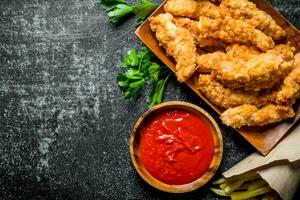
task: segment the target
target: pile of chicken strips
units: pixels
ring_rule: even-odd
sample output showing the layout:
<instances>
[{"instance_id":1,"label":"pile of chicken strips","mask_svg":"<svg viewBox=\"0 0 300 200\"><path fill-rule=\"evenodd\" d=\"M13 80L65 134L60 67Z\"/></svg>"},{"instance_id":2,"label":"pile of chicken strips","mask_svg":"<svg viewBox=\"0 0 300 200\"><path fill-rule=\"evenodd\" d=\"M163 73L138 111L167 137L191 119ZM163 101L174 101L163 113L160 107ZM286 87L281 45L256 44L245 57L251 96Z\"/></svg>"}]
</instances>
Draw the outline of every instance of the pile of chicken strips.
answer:
<instances>
[{"instance_id":1,"label":"pile of chicken strips","mask_svg":"<svg viewBox=\"0 0 300 200\"><path fill-rule=\"evenodd\" d=\"M288 43L280 42L285 41L286 33L267 13L257 8L255 4L247 0L222 0L221 2L201 0L168 0L164 6L165 13L150 18L150 26L161 46L165 48L166 52L176 60L176 75L179 82L184 82L196 73L198 88L211 102L225 110L221 115L222 122L228 126L239 128L245 126L262 126L294 117L295 113L292 107L300 93L300 54L295 56L295 48Z\"/></svg>"}]
</instances>

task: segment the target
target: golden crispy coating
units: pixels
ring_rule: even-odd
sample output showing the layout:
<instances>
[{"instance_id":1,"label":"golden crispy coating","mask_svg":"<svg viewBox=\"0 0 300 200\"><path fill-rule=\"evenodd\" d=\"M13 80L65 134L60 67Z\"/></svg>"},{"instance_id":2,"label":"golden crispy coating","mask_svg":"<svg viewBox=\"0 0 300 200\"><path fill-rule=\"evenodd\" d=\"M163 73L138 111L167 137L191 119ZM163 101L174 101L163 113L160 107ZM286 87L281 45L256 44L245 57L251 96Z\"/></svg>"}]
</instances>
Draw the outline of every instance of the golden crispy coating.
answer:
<instances>
[{"instance_id":1,"label":"golden crispy coating","mask_svg":"<svg viewBox=\"0 0 300 200\"><path fill-rule=\"evenodd\" d=\"M214 76L225 85L233 89L242 89L248 91L259 91L265 89L269 89L279 84L284 77L293 69L293 57L295 48L283 44L275 46L275 48L264 53L263 53L253 46L234 44L226 48L226 53L219 51L213 53L203 54L197 57L197 70L201 73L207 73L212 71Z\"/></svg>"},{"instance_id":2,"label":"golden crispy coating","mask_svg":"<svg viewBox=\"0 0 300 200\"><path fill-rule=\"evenodd\" d=\"M293 70L284 80L282 85L277 95L276 102L277 104L284 105L290 105L294 103L295 103L295 99L300 95L300 53L299 53L295 55L294 65L294 69Z\"/></svg>"},{"instance_id":3,"label":"golden crispy coating","mask_svg":"<svg viewBox=\"0 0 300 200\"><path fill-rule=\"evenodd\" d=\"M230 17L237 19L243 20L248 23L252 25L274 39L277 40L285 36L286 34L284 30L278 25L276 23L272 18L272 17L265 12L258 9L255 4L247 0L222 0L221 4L220 5L220 12L223 18Z\"/></svg>"},{"instance_id":4,"label":"golden crispy coating","mask_svg":"<svg viewBox=\"0 0 300 200\"><path fill-rule=\"evenodd\" d=\"M294 65L294 56L295 48L291 46L288 44L278 44L280 45L276 45L274 49L270 50L269 53L271 53L279 55L283 58L284 62L280 65L280 68L285 77L286 76L291 72L291 71Z\"/></svg>"},{"instance_id":5,"label":"golden crispy coating","mask_svg":"<svg viewBox=\"0 0 300 200\"><path fill-rule=\"evenodd\" d=\"M176 16L179 16L192 18L198 20L200 16L204 16L212 18L220 18L219 7L207 0L203 0L199 1L195 0L168 0L164 6L165 11L170 13Z\"/></svg>"},{"instance_id":6,"label":"golden crispy coating","mask_svg":"<svg viewBox=\"0 0 300 200\"><path fill-rule=\"evenodd\" d=\"M244 60L248 60L255 57L260 54L262 53L259 49L253 46L250 46L238 44L232 44L234 45L227 46L226 49L226 55L231 58L236 58Z\"/></svg>"},{"instance_id":7,"label":"golden crispy coating","mask_svg":"<svg viewBox=\"0 0 300 200\"><path fill-rule=\"evenodd\" d=\"M213 71L219 81L223 83L227 86L234 89L242 89L250 91L259 91L263 89L270 89L279 84L288 73L292 70L293 66L293 57L295 48L288 45L281 44L274 47L275 48L264 53L257 54L256 56L245 56L251 59L245 60L241 60L239 56L227 56L227 59L221 62L220 66L215 68ZM253 51L251 54L255 55L257 52Z\"/></svg>"},{"instance_id":8,"label":"golden crispy coating","mask_svg":"<svg viewBox=\"0 0 300 200\"><path fill-rule=\"evenodd\" d=\"M178 18L174 18L173 22L179 27L181 27L187 29L194 37L197 45L201 47L212 46L219 46L223 44L218 39L208 38L201 37L200 32L199 22L194 20L188 19L190 18L176 17Z\"/></svg>"},{"instance_id":9,"label":"golden crispy coating","mask_svg":"<svg viewBox=\"0 0 300 200\"><path fill-rule=\"evenodd\" d=\"M233 91L233 90L226 88L219 82L215 80L214 79L212 75L200 75L199 77L198 84L199 90L211 101L216 105L220 107L227 108L229 108L239 106L245 104L264 105L272 102L275 98L275 94L260 96L254 94L250 94L246 92Z\"/></svg>"},{"instance_id":10,"label":"golden crispy coating","mask_svg":"<svg viewBox=\"0 0 300 200\"><path fill-rule=\"evenodd\" d=\"M261 51L256 48L256 47L237 44L232 44L234 45L227 46L226 49L226 54L222 51L218 51L211 53L204 54L197 56L197 71L201 73L208 73L220 67L222 62L228 58L229 59L249 60L249 59L261 54Z\"/></svg>"},{"instance_id":11,"label":"golden crispy coating","mask_svg":"<svg viewBox=\"0 0 300 200\"><path fill-rule=\"evenodd\" d=\"M161 14L155 17L150 18L150 26L152 30L156 33L156 37L158 40L160 45L164 47L169 55L173 56L176 62L176 74L178 81L183 82L187 80L196 70L196 47L194 42L193 37L190 32L183 28L177 27L172 21L174 17L168 13L164 13L166 14Z\"/></svg>"},{"instance_id":12,"label":"golden crispy coating","mask_svg":"<svg viewBox=\"0 0 300 200\"><path fill-rule=\"evenodd\" d=\"M289 45L290 44L279 44L274 47L274 49L270 50L270 52L277 53L281 55L285 61L290 61L294 59L294 55L295 49L294 47Z\"/></svg>"},{"instance_id":13,"label":"golden crispy coating","mask_svg":"<svg viewBox=\"0 0 300 200\"><path fill-rule=\"evenodd\" d=\"M281 121L285 119L291 118L295 115L294 111L292 107L278 106L272 104L266 105L261 108L257 108L257 107L253 105L246 104L244 105L238 106L234 108L230 108L225 111L220 117L222 121L225 125L230 126L234 128L239 128L243 126L262 126L273 123Z\"/></svg>"},{"instance_id":14,"label":"golden crispy coating","mask_svg":"<svg viewBox=\"0 0 300 200\"><path fill-rule=\"evenodd\" d=\"M208 73L220 66L223 59L224 60L226 56L226 55L224 52L220 51L216 51L216 52L199 55L197 57L197 71L201 73Z\"/></svg>"},{"instance_id":15,"label":"golden crispy coating","mask_svg":"<svg viewBox=\"0 0 300 200\"><path fill-rule=\"evenodd\" d=\"M216 78L228 87L235 89L241 89L253 91L259 91L263 89L269 89L281 81L284 76L279 66L284 62L281 56L272 54L265 53L257 56L246 61L238 59L227 59L222 61L220 67L215 68L213 71L216 76Z\"/></svg>"},{"instance_id":16,"label":"golden crispy coating","mask_svg":"<svg viewBox=\"0 0 300 200\"><path fill-rule=\"evenodd\" d=\"M268 51L267 53L270 53L276 55L280 55L284 61L280 66L280 68L281 72L284 77L288 75L292 70L294 66L294 53L296 49L288 44L279 44L274 47L274 49Z\"/></svg>"},{"instance_id":17,"label":"golden crispy coating","mask_svg":"<svg viewBox=\"0 0 300 200\"><path fill-rule=\"evenodd\" d=\"M264 51L273 48L275 44L272 38L266 35L259 30L255 29L255 27L247 23L242 20L238 20L230 18L220 19L212 19L205 17L201 16L199 21L200 25L200 36L204 38L210 38L219 39L226 42L231 43L235 43L248 44L253 45Z\"/></svg>"}]
</instances>

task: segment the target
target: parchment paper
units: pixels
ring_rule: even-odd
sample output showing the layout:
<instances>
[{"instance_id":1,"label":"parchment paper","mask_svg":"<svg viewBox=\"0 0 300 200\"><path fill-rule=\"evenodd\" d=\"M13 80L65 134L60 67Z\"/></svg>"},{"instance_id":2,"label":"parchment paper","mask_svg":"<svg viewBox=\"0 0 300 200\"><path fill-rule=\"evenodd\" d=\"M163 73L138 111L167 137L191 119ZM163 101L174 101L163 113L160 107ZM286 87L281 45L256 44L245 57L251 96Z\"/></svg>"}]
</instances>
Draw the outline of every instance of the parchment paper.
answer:
<instances>
[{"instance_id":1,"label":"parchment paper","mask_svg":"<svg viewBox=\"0 0 300 200\"><path fill-rule=\"evenodd\" d=\"M255 171L280 195L282 199L287 200L291 200L295 192L300 181L300 167L299 163L300 159L300 126L298 122L298 126L293 129L281 142L265 157L256 152L252 154L243 160L239 163L222 174L226 178L242 174L249 171Z\"/></svg>"}]
</instances>

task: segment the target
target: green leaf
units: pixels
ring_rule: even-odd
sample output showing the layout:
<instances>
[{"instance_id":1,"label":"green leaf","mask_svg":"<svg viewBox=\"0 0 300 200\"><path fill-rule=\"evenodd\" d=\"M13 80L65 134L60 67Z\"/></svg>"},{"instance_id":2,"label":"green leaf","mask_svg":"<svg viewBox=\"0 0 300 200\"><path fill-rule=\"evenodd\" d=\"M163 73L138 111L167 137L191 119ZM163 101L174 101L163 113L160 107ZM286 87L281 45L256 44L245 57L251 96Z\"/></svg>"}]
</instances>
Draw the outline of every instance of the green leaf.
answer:
<instances>
[{"instance_id":1,"label":"green leaf","mask_svg":"<svg viewBox=\"0 0 300 200\"><path fill-rule=\"evenodd\" d=\"M122 20L127 16L131 14L135 14L137 18L137 24L139 24L143 22L146 18L158 5L158 4L151 2L148 0L142 0L138 3L135 5L131 5L124 0L100 0L100 4L101 8L108 12L109 20L113 23L118 23Z\"/></svg>"},{"instance_id":2,"label":"green leaf","mask_svg":"<svg viewBox=\"0 0 300 200\"><path fill-rule=\"evenodd\" d=\"M160 65L154 62L152 62L148 69L150 77L151 77L156 81L158 81L159 75L160 75L161 67Z\"/></svg>"},{"instance_id":3,"label":"green leaf","mask_svg":"<svg viewBox=\"0 0 300 200\"><path fill-rule=\"evenodd\" d=\"M140 88L144 86L145 82L144 78L143 80L142 78L141 80L134 82L129 85L130 88Z\"/></svg>"},{"instance_id":4,"label":"green leaf","mask_svg":"<svg viewBox=\"0 0 300 200\"><path fill-rule=\"evenodd\" d=\"M150 96L150 101L148 105L150 107L152 107L162 102L163 94L167 80L168 80L169 76L167 78L163 79L160 80L154 83L154 86Z\"/></svg>"},{"instance_id":5,"label":"green leaf","mask_svg":"<svg viewBox=\"0 0 300 200\"><path fill-rule=\"evenodd\" d=\"M141 51L140 51L138 55L139 57L139 68L141 72L145 73L145 76L149 75L148 74L148 69L152 62L151 60L154 56L152 52L146 47L143 47Z\"/></svg>"},{"instance_id":6,"label":"green leaf","mask_svg":"<svg viewBox=\"0 0 300 200\"><path fill-rule=\"evenodd\" d=\"M131 48L127 53L125 57L123 62L122 67L138 67L139 63L139 58L137 53L135 49L133 48Z\"/></svg>"},{"instance_id":7,"label":"green leaf","mask_svg":"<svg viewBox=\"0 0 300 200\"><path fill-rule=\"evenodd\" d=\"M119 86L125 88L123 87L128 87L129 85L129 79L127 79L126 75L124 73L120 73L119 75L118 73L117 80Z\"/></svg>"},{"instance_id":8,"label":"green leaf","mask_svg":"<svg viewBox=\"0 0 300 200\"><path fill-rule=\"evenodd\" d=\"M114 9L118 4L126 4L128 3L124 0L100 0L100 4L101 8L105 10L106 11L110 11Z\"/></svg>"},{"instance_id":9,"label":"green leaf","mask_svg":"<svg viewBox=\"0 0 300 200\"><path fill-rule=\"evenodd\" d=\"M140 73L139 70L131 68L129 69L125 72L125 76L129 79L138 80L136 79L141 79L143 75L143 73Z\"/></svg>"},{"instance_id":10,"label":"green leaf","mask_svg":"<svg viewBox=\"0 0 300 200\"><path fill-rule=\"evenodd\" d=\"M158 63L151 61L155 58L153 53L145 46L138 52L133 48L128 51L125 57L121 67L126 67L127 71L118 75L117 80L118 84L124 92L123 96L126 100L133 97L139 92L141 88L145 86L146 82L153 78L154 79L153 88L150 98L149 106L155 105L161 102L164 90L165 85L168 78L160 80L159 79L161 72L162 67Z\"/></svg>"},{"instance_id":11,"label":"green leaf","mask_svg":"<svg viewBox=\"0 0 300 200\"><path fill-rule=\"evenodd\" d=\"M133 7L133 11L136 15L137 19L137 23L138 25L142 23L149 15L151 13L157 8L158 4L151 2L147 0L141 0L140 2Z\"/></svg>"},{"instance_id":12,"label":"green leaf","mask_svg":"<svg viewBox=\"0 0 300 200\"><path fill-rule=\"evenodd\" d=\"M147 62L151 60L154 56L154 54L146 47L144 45L139 53L139 56L140 62Z\"/></svg>"},{"instance_id":13,"label":"green leaf","mask_svg":"<svg viewBox=\"0 0 300 200\"><path fill-rule=\"evenodd\" d=\"M128 87L129 83L129 80L124 80L126 81L119 81L118 84L120 87Z\"/></svg>"},{"instance_id":14,"label":"green leaf","mask_svg":"<svg viewBox=\"0 0 300 200\"><path fill-rule=\"evenodd\" d=\"M125 4L117 4L113 9L108 12L108 16L111 22L113 23L117 23L121 21L125 17L133 13L133 7L131 5Z\"/></svg>"},{"instance_id":15,"label":"green leaf","mask_svg":"<svg viewBox=\"0 0 300 200\"><path fill-rule=\"evenodd\" d=\"M137 94L140 88L128 88L124 94L124 98L127 99L131 98Z\"/></svg>"}]
</instances>

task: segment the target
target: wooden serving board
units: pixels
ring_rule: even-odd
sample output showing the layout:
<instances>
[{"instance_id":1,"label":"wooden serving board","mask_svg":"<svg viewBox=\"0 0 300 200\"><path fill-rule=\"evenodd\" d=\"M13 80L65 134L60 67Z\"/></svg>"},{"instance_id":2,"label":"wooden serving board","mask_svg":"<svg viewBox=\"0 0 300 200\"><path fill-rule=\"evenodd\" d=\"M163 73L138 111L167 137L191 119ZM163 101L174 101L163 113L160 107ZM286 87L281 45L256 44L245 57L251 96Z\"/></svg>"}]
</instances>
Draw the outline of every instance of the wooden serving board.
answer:
<instances>
[{"instance_id":1,"label":"wooden serving board","mask_svg":"<svg viewBox=\"0 0 300 200\"><path fill-rule=\"evenodd\" d=\"M297 121L300 117L300 106L299 101L294 107L296 114L295 118L288 120L282 122L274 125L262 127L258 127L242 129L235 129L241 135L258 150L261 154L266 155L270 152L283 137L287 134L289 130ZM175 70L175 62L172 58L168 56L163 48L159 46L158 42L154 34L151 30L149 24L149 17L135 32L139 38L158 58L174 72ZM300 51L300 31L298 30L291 24L265 0L253 0L257 7L271 15L276 22L287 32L287 40L291 42L296 49L296 53ZM217 113L221 114L224 110L211 103L198 89L195 81L195 77L191 77L186 83L195 93L214 109ZM151 16L155 16L161 13L165 12L163 6L166 1L164 1L152 14Z\"/></svg>"}]
</instances>

